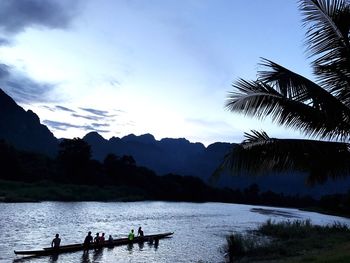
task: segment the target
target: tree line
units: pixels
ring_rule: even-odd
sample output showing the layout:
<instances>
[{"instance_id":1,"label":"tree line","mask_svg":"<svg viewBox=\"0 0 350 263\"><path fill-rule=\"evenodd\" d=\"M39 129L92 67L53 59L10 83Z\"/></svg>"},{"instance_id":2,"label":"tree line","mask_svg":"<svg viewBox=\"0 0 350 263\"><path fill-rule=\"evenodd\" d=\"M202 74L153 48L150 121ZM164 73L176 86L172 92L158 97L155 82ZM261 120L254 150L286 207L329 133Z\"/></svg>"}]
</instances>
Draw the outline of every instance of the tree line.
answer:
<instances>
[{"instance_id":1,"label":"tree line","mask_svg":"<svg viewBox=\"0 0 350 263\"><path fill-rule=\"evenodd\" d=\"M151 200L186 201L202 202L207 201L214 201L263 205L267 205L291 207L307 207L320 205L318 201L310 197L288 196L270 191L262 192L256 183L244 189L217 188L207 184L197 177L168 174L160 176L153 171L145 167L138 166L134 158L129 155L118 156L114 154L108 154L102 162L92 159L91 147L83 140L79 138L65 139L60 142L58 154L55 158L50 158L45 155L30 152L20 151L4 141L0 139L0 163L1 171L0 176L1 180L35 183L46 181L56 183L60 185L87 185L103 187L125 187L126 191L131 195L143 196L144 199ZM327 200L338 203L345 198L336 198L331 196ZM328 207L330 201L325 202Z\"/></svg>"}]
</instances>

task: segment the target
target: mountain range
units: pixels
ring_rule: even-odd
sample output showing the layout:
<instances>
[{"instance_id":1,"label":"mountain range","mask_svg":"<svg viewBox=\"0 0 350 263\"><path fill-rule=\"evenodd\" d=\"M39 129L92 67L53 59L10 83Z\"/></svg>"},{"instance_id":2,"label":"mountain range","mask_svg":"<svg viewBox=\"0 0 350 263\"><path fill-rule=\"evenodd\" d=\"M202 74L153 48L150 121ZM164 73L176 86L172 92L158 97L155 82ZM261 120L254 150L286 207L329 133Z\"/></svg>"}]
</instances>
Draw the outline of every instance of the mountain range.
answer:
<instances>
[{"instance_id":1,"label":"mountain range","mask_svg":"<svg viewBox=\"0 0 350 263\"><path fill-rule=\"evenodd\" d=\"M113 137L107 140L96 132L90 132L82 138L91 146L93 158L102 161L109 152L119 156L132 155L137 164L151 169L160 175L171 173L175 174L196 176L208 182L213 172L218 166L227 152L238 144L218 142L205 147L202 143L193 143L184 138L165 138L157 141L151 133L138 136L131 134L121 138ZM20 150L42 153L54 157L57 153L59 141L45 125L41 124L38 116L30 110L26 111L16 103L13 99L0 89L0 137ZM305 185L306 174L291 171L283 174L271 174L257 177L245 176L231 176L225 172L219 179L217 183L221 187L244 188L254 183L258 184L262 191L271 190L275 192L282 192L288 194L309 194L316 197L326 194L349 191L350 187L350 179L346 178L342 180L330 181L324 184L311 187Z\"/></svg>"}]
</instances>

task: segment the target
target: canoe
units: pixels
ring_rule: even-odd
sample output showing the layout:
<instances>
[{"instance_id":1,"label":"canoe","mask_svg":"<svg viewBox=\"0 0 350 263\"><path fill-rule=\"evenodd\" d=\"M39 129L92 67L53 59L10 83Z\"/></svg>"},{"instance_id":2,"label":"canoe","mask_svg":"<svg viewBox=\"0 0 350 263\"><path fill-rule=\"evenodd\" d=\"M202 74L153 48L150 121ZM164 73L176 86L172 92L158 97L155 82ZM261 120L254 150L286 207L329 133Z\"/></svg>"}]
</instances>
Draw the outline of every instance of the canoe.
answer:
<instances>
[{"instance_id":1,"label":"canoe","mask_svg":"<svg viewBox=\"0 0 350 263\"><path fill-rule=\"evenodd\" d=\"M128 238L124 238L114 239L112 242L106 241L102 244L94 245L96 244L91 244L88 249L97 249L105 247L112 247L116 246L142 242L152 241L156 241L160 239L171 237L173 234L173 232L167 232L167 233L148 235L141 237L135 237L131 242ZM77 244L72 244L60 246L59 248L53 248L49 247L38 250L33 250L13 251L17 255L30 255L41 256L58 254L79 251L86 249L82 243Z\"/></svg>"}]
</instances>

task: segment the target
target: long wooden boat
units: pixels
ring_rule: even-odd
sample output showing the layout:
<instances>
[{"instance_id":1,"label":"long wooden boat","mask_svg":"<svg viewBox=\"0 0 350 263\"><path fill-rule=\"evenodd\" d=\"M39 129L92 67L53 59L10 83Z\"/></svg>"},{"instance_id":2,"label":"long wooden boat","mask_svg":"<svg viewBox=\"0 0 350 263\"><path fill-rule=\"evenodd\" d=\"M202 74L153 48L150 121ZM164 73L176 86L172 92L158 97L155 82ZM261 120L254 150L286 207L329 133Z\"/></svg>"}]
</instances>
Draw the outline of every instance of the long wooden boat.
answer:
<instances>
[{"instance_id":1,"label":"long wooden boat","mask_svg":"<svg viewBox=\"0 0 350 263\"><path fill-rule=\"evenodd\" d=\"M128 238L124 238L114 239L112 242L106 241L102 244L94 245L96 244L91 244L87 249L97 249L105 247L111 247L129 244L143 242L153 241L157 242L157 240L170 237L173 235L173 232L167 232L167 233L148 235L141 237L135 237L131 242ZM77 251L86 250L82 243L77 244L73 244L60 246L59 248L53 248L49 247L38 250L34 250L14 251L15 255L28 255L41 256L58 254Z\"/></svg>"}]
</instances>

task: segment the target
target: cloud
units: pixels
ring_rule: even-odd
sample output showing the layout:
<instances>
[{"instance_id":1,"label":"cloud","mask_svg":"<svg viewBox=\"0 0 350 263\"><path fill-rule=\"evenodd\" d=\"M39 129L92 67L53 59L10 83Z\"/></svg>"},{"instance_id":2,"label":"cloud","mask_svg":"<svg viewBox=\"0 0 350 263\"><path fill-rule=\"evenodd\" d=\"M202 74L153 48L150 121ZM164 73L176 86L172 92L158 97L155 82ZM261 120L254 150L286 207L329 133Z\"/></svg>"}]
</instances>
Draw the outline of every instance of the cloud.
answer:
<instances>
[{"instance_id":1,"label":"cloud","mask_svg":"<svg viewBox=\"0 0 350 263\"><path fill-rule=\"evenodd\" d=\"M69 112L76 112L73 110L59 105L56 105L55 108L56 109Z\"/></svg>"},{"instance_id":2,"label":"cloud","mask_svg":"<svg viewBox=\"0 0 350 263\"><path fill-rule=\"evenodd\" d=\"M58 28L65 29L71 24L72 19L76 16L78 4L78 1L70 1L69 4L65 1L45 0L22 0L18 1L8 0L2 0L0 3L0 31L5 35L10 36L21 32L30 27L44 27L56 29Z\"/></svg>"},{"instance_id":3,"label":"cloud","mask_svg":"<svg viewBox=\"0 0 350 263\"><path fill-rule=\"evenodd\" d=\"M0 84L3 88L15 101L19 103L42 102L53 101L53 99L49 99L48 95L56 86L56 84L48 83L41 83L34 80L29 77L24 73L17 71L16 69L4 64L0 64Z\"/></svg>"},{"instance_id":4,"label":"cloud","mask_svg":"<svg viewBox=\"0 0 350 263\"><path fill-rule=\"evenodd\" d=\"M24 31L28 28L38 28L65 29L69 27L73 19L77 15L78 7L81 1L43 0L0 0L0 46L9 45L13 42L13 38L19 33ZM0 64L0 85L17 103L28 103L55 101L49 98L49 94L56 86L56 84L39 82L32 79L25 73L18 70L8 65Z\"/></svg>"},{"instance_id":5,"label":"cloud","mask_svg":"<svg viewBox=\"0 0 350 263\"><path fill-rule=\"evenodd\" d=\"M0 64L0 79L8 77L10 74L9 70L9 66L8 66L5 64Z\"/></svg>"},{"instance_id":6,"label":"cloud","mask_svg":"<svg viewBox=\"0 0 350 263\"><path fill-rule=\"evenodd\" d=\"M121 86L121 82L115 79L111 79L109 82L110 85L114 87L120 87Z\"/></svg>"},{"instance_id":7,"label":"cloud","mask_svg":"<svg viewBox=\"0 0 350 263\"><path fill-rule=\"evenodd\" d=\"M0 37L0 46L8 46L12 44L12 40L11 42L9 39L2 37Z\"/></svg>"},{"instance_id":8,"label":"cloud","mask_svg":"<svg viewBox=\"0 0 350 263\"><path fill-rule=\"evenodd\" d=\"M79 108L81 109L88 112L99 116L106 117L113 117L117 115L113 114L115 115L109 115L109 112L104 110L100 110L89 108Z\"/></svg>"},{"instance_id":9,"label":"cloud","mask_svg":"<svg viewBox=\"0 0 350 263\"><path fill-rule=\"evenodd\" d=\"M45 105L41 105L40 108L42 108L48 110L52 112L55 112L55 109L49 106Z\"/></svg>"},{"instance_id":10,"label":"cloud","mask_svg":"<svg viewBox=\"0 0 350 263\"><path fill-rule=\"evenodd\" d=\"M44 120L43 123L53 129L57 130L66 131L66 130L71 128L82 129L86 131L94 131L102 133L106 133L111 131L109 130L96 129L95 127L94 127L90 125L79 125L63 122L54 121L50 120Z\"/></svg>"},{"instance_id":11,"label":"cloud","mask_svg":"<svg viewBox=\"0 0 350 263\"><path fill-rule=\"evenodd\" d=\"M75 114L70 115L77 118L83 118L88 120L97 121L104 119L104 117L100 116L83 115L78 114L73 113Z\"/></svg>"},{"instance_id":12,"label":"cloud","mask_svg":"<svg viewBox=\"0 0 350 263\"><path fill-rule=\"evenodd\" d=\"M109 127L110 125L111 124L103 123L104 124L96 123L91 123L92 126L96 128L103 127Z\"/></svg>"},{"instance_id":13,"label":"cloud","mask_svg":"<svg viewBox=\"0 0 350 263\"><path fill-rule=\"evenodd\" d=\"M79 128L83 127L80 125L76 125L68 123L55 121L49 120L44 120L43 123L48 126L54 129L58 130L62 130L64 131L68 129L69 128Z\"/></svg>"}]
</instances>

